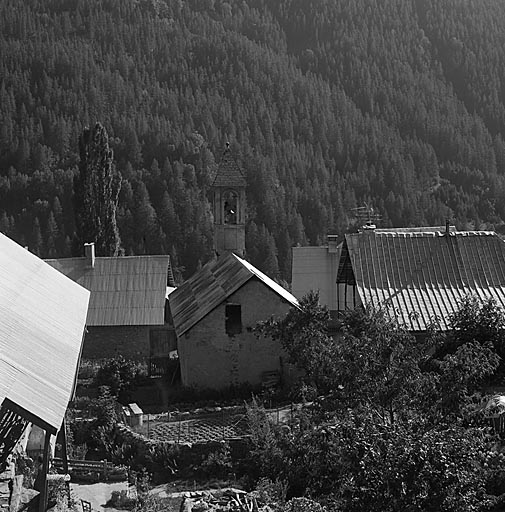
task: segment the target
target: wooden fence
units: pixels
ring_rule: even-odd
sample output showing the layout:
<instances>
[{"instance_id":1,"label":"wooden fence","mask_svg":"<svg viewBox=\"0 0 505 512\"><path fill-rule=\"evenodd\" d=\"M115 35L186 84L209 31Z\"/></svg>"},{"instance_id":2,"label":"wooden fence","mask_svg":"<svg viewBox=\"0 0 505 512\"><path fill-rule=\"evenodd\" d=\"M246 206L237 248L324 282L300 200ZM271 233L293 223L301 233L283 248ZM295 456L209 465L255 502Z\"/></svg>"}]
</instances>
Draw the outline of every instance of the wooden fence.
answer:
<instances>
[{"instance_id":1,"label":"wooden fence","mask_svg":"<svg viewBox=\"0 0 505 512\"><path fill-rule=\"evenodd\" d=\"M73 480L102 481L116 481L125 480L128 476L127 468L123 467L117 467L105 460L99 461L84 460L68 459L68 471ZM62 458L56 457L53 460L53 467L59 471L63 471L64 467Z\"/></svg>"}]
</instances>

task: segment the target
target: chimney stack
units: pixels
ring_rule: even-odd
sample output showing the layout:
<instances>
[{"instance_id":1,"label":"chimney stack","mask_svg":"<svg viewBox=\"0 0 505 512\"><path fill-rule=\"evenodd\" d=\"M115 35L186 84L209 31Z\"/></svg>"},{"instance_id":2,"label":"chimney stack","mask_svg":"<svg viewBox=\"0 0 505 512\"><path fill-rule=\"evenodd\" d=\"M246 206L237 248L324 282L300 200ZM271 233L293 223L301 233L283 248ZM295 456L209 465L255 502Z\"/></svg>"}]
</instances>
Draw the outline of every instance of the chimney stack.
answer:
<instances>
[{"instance_id":1,"label":"chimney stack","mask_svg":"<svg viewBox=\"0 0 505 512\"><path fill-rule=\"evenodd\" d=\"M95 262L95 246L94 242L90 242L92 243L85 243L84 246L85 256L89 268L94 268Z\"/></svg>"},{"instance_id":2,"label":"chimney stack","mask_svg":"<svg viewBox=\"0 0 505 512\"><path fill-rule=\"evenodd\" d=\"M447 237L450 236L450 222L448 218L446 220L446 225L445 234Z\"/></svg>"},{"instance_id":3,"label":"chimney stack","mask_svg":"<svg viewBox=\"0 0 505 512\"><path fill-rule=\"evenodd\" d=\"M327 235L328 247L328 252L331 253L336 253L338 250L338 235Z\"/></svg>"}]
</instances>

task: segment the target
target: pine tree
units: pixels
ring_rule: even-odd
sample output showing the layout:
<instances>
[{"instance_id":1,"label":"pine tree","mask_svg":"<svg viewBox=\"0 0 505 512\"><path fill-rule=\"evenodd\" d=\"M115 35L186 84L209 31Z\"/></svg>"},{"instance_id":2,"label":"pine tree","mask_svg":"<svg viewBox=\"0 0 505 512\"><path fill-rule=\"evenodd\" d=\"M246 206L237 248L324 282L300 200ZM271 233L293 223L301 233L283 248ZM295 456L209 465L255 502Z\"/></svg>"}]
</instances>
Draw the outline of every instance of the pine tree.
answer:
<instances>
[{"instance_id":1,"label":"pine tree","mask_svg":"<svg viewBox=\"0 0 505 512\"><path fill-rule=\"evenodd\" d=\"M76 231L76 243L74 247L74 254L81 255L84 242L94 242L97 256L117 256L120 250L120 238L116 220L116 212L119 192L121 187L121 177L115 171L113 163L113 153L109 146L107 131L99 122L93 129L86 128L79 139L80 160L78 173L74 180Z\"/></svg>"},{"instance_id":2,"label":"pine tree","mask_svg":"<svg viewBox=\"0 0 505 512\"><path fill-rule=\"evenodd\" d=\"M53 213L51 210L47 221L45 237L46 241L46 251L47 257L51 258L55 258L58 254L57 248L57 244L59 237L58 227Z\"/></svg>"},{"instance_id":3,"label":"pine tree","mask_svg":"<svg viewBox=\"0 0 505 512\"><path fill-rule=\"evenodd\" d=\"M40 257L43 251L43 241L41 231L39 217L35 217L33 224L32 235L32 241L30 249L33 253Z\"/></svg>"}]
</instances>

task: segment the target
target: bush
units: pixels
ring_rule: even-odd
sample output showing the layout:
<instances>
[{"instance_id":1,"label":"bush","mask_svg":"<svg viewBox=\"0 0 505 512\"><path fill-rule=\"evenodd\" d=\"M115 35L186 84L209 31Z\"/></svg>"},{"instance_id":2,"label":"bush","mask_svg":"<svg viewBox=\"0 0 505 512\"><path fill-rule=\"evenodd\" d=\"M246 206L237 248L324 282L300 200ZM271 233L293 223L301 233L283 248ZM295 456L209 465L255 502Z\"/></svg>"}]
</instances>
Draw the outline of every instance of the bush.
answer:
<instances>
[{"instance_id":1,"label":"bush","mask_svg":"<svg viewBox=\"0 0 505 512\"><path fill-rule=\"evenodd\" d=\"M94 378L93 383L96 387L107 386L110 390L111 394L118 398L121 403L126 404L130 402L132 392L138 384L139 379L141 376L141 368L139 363L126 359L122 356L107 360L103 366L98 370Z\"/></svg>"},{"instance_id":2,"label":"bush","mask_svg":"<svg viewBox=\"0 0 505 512\"><path fill-rule=\"evenodd\" d=\"M118 404L107 387L103 386L100 390L100 394L97 399L89 401L89 408L88 413L91 419L76 420L70 419L69 423L69 429L67 442L69 446L69 453L72 453L74 458L83 458L88 448L106 453L110 453L113 443L114 429L119 420L118 411Z\"/></svg>"},{"instance_id":3,"label":"bush","mask_svg":"<svg viewBox=\"0 0 505 512\"><path fill-rule=\"evenodd\" d=\"M136 500L128 496L126 489L120 491L114 491L111 493L111 497L106 504L106 507L111 507L116 509L127 510L132 510L136 504Z\"/></svg>"},{"instance_id":4,"label":"bush","mask_svg":"<svg viewBox=\"0 0 505 512\"><path fill-rule=\"evenodd\" d=\"M228 443L224 443L204 457L198 469L204 477L226 478L229 477L233 469L230 447Z\"/></svg>"},{"instance_id":5,"label":"bush","mask_svg":"<svg viewBox=\"0 0 505 512\"><path fill-rule=\"evenodd\" d=\"M158 496L147 493L141 496L140 496L134 509L132 510L135 512L175 512L175 509L169 504L164 501Z\"/></svg>"}]
</instances>

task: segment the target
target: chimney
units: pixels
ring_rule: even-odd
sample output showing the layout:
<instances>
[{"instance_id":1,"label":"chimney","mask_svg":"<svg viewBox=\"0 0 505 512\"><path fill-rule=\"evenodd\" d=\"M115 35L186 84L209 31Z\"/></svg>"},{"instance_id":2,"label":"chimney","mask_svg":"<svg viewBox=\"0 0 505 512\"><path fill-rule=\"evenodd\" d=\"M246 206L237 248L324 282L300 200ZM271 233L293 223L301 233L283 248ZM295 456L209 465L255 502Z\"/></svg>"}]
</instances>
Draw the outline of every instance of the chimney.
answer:
<instances>
[{"instance_id":1,"label":"chimney","mask_svg":"<svg viewBox=\"0 0 505 512\"><path fill-rule=\"evenodd\" d=\"M450 235L450 222L448 218L446 219L445 234L448 238Z\"/></svg>"},{"instance_id":2,"label":"chimney","mask_svg":"<svg viewBox=\"0 0 505 512\"><path fill-rule=\"evenodd\" d=\"M89 268L94 268L95 262L95 246L94 242L90 242L92 243L85 243L84 245L85 257Z\"/></svg>"},{"instance_id":3,"label":"chimney","mask_svg":"<svg viewBox=\"0 0 505 512\"><path fill-rule=\"evenodd\" d=\"M331 253L335 253L337 252L338 242L338 235L327 235L328 247L328 252Z\"/></svg>"}]
</instances>

